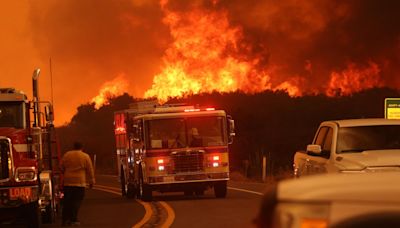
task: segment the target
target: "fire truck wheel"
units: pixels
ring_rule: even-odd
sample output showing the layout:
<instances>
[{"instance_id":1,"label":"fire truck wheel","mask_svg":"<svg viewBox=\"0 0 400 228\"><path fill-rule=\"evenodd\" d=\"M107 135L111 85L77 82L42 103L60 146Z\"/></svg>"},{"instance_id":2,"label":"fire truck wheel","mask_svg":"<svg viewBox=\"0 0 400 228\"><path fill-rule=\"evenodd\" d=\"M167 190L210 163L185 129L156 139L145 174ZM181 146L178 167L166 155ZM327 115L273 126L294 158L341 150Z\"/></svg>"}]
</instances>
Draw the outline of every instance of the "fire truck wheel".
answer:
<instances>
[{"instance_id":1,"label":"fire truck wheel","mask_svg":"<svg viewBox=\"0 0 400 228\"><path fill-rule=\"evenodd\" d=\"M128 185L127 183L126 197L129 198L134 198L136 193L135 186L133 184L129 183Z\"/></svg>"},{"instance_id":2,"label":"fire truck wheel","mask_svg":"<svg viewBox=\"0 0 400 228\"><path fill-rule=\"evenodd\" d=\"M152 200L152 191L149 185L145 184L141 185L143 186L143 191L142 200L147 202Z\"/></svg>"},{"instance_id":3,"label":"fire truck wheel","mask_svg":"<svg viewBox=\"0 0 400 228\"><path fill-rule=\"evenodd\" d=\"M138 198L142 199L144 201L151 201L152 199L152 192L151 187L147 184L144 183L142 174L141 173L143 172L140 172L140 177L138 189Z\"/></svg>"},{"instance_id":4,"label":"fire truck wheel","mask_svg":"<svg viewBox=\"0 0 400 228\"><path fill-rule=\"evenodd\" d=\"M121 192L122 196L126 196L126 184L124 172L122 167L121 166L120 178L121 188Z\"/></svg>"},{"instance_id":5,"label":"fire truck wheel","mask_svg":"<svg viewBox=\"0 0 400 228\"><path fill-rule=\"evenodd\" d=\"M53 211L51 205L47 205L45 209L45 211L41 212L41 220L43 224L51 224L53 222L54 214L53 216Z\"/></svg>"},{"instance_id":6,"label":"fire truck wheel","mask_svg":"<svg viewBox=\"0 0 400 228\"><path fill-rule=\"evenodd\" d=\"M139 179L139 182L137 186L136 197L137 199L141 199L143 190L142 185L142 183Z\"/></svg>"},{"instance_id":7,"label":"fire truck wheel","mask_svg":"<svg viewBox=\"0 0 400 228\"><path fill-rule=\"evenodd\" d=\"M214 192L216 197L219 198L225 198L227 194L227 183L226 181L222 181L220 182L216 182L214 185Z\"/></svg>"}]
</instances>

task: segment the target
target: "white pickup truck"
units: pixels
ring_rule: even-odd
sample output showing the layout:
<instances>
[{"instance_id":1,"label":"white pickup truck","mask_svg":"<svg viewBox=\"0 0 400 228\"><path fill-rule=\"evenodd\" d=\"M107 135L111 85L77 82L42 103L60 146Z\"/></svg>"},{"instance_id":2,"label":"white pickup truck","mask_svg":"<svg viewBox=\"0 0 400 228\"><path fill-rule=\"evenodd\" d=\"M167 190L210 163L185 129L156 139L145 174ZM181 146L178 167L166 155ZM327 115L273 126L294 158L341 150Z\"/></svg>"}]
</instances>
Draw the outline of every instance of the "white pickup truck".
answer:
<instances>
[{"instance_id":1,"label":"white pickup truck","mask_svg":"<svg viewBox=\"0 0 400 228\"><path fill-rule=\"evenodd\" d=\"M308 145L306 151L297 151L294 156L294 161L293 165L295 178L306 175L321 173L344 172L350 173L355 172L400 171L400 120L378 119L350 119L346 120L326 121L321 123L314 137L312 144Z\"/></svg>"}]
</instances>

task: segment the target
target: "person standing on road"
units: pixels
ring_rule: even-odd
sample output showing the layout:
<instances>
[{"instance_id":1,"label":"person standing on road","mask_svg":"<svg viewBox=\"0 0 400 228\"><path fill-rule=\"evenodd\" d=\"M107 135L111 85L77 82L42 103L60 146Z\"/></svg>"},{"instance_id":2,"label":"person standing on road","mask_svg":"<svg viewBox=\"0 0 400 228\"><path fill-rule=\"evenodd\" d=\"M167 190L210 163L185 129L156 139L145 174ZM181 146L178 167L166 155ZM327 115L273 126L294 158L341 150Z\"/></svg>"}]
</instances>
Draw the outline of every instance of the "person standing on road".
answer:
<instances>
[{"instance_id":1,"label":"person standing on road","mask_svg":"<svg viewBox=\"0 0 400 228\"><path fill-rule=\"evenodd\" d=\"M94 172L92 162L88 154L83 151L83 145L79 142L75 142L73 146L73 150L67 152L63 155L62 162L62 168L64 175L63 187L64 193L63 207L62 214L62 226L77 225L81 225L77 218L79 209L85 193L85 187L88 185L91 189L95 181Z\"/></svg>"}]
</instances>

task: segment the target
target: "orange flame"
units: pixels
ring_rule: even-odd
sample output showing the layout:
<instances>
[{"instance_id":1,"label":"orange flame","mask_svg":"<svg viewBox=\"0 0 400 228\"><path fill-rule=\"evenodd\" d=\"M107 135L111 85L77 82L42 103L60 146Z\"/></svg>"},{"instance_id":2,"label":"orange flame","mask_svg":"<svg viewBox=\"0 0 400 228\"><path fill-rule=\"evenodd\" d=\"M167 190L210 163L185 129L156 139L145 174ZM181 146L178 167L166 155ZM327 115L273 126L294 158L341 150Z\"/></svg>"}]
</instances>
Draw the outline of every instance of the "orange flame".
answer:
<instances>
[{"instance_id":1,"label":"orange flame","mask_svg":"<svg viewBox=\"0 0 400 228\"><path fill-rule=\"evenodd\" d=\"M157 97L160 102L164 102L171 97L180 97L192 94L217 91L220 92L231 92L239 90L251 93L263 91L267 89L280 90L286 90L292 95L299 95L300 91L293 82L285 82L277 87L272 86L270 80L271 79L270 72L255 70L260 60L256 58L247 60L239 55L239 48L247 48L238 45L243 37L241 29L237 27L233 27L229 24L227 12L222 10L218 11L208 11L204 9L196 9L179 13L170 11L166 7L167 0L162 0L161 5L165 15L163 22L169 26L171 35L174 41L166 51L163 58L164 64L161 73L154 77L152 88L145 92L144 97Z\"/></svg>"},{"instance_id":2,"label":"orange flame","mask_svg":"<svg viewBox=\"0 0 400 228\"><path fill-rule=\"evenodd\" d=\"M373 62L369 62L368 67L364 68L359 67L353 63L349 64L347 68L341 72L332 72L331 76L326 93L328 96L349 95L356 92L366 89L378 87L382 87L383 83L380 76L380 69L377 64Z\"/></svg>"},{"instance_id":3,"label":"orange flame","mask_svg":"<svg viewBox=\"0 0 400 228\"><path fill-rule=\"evenodd\" d=\"M128 83L126 79L125 80L124 75L121 75L110 81L104 83L101 88L98 95L91 100L91 102L95 103L95 108L97 109L104 105L110 104L109 103L109 99L113 97L121 95L126 91L127 91Z\"/></svg>"}]
</instances>

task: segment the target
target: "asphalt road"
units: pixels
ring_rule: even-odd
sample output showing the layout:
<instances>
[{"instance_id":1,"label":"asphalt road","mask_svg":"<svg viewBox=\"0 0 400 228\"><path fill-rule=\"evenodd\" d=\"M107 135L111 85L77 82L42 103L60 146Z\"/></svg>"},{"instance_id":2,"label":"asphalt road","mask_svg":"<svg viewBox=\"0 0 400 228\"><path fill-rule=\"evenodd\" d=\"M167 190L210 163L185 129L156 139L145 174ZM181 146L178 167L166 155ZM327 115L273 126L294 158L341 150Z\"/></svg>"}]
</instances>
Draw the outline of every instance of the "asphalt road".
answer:
<instances>
[{"instance_id":1,"label":"asphalt road","mask_svg":"<svg viewBox=\"0 0 400 228\"><path fill-rule=\"evenodd\" d=\"M231 228L240 227L253 227L252 222L258 210L263 192L265 188L265 184L239 182L229 181L229 185L227 198L223 199L216 199L212 190L206 191L204 196L184 196L183 193L170 193L164 194L154 193L154 201L150 203L145 203L132 199L125 199L121 197L115 189L118 185L116 177L110 176L98 176L97 183L102 188L88 189L79 215L81 223L81 227L95 227L104 228L108 227L117 228L133 227L136 224L138 224L149 214L144 205L150 205L152 217L149 222L142 224L142 227L160 227L168 218L172 223L171 227L181 228L192 227L205 227L209 228L216 227L227 227ZM61 227L60 215L54 225L43 225L43 227ZM106 186L114 187L114 190L107 190ZM166 211L164 204L168 207L170 211ZM175 214L171 219L170 213Z\"/></svg>"}]
</instances>

